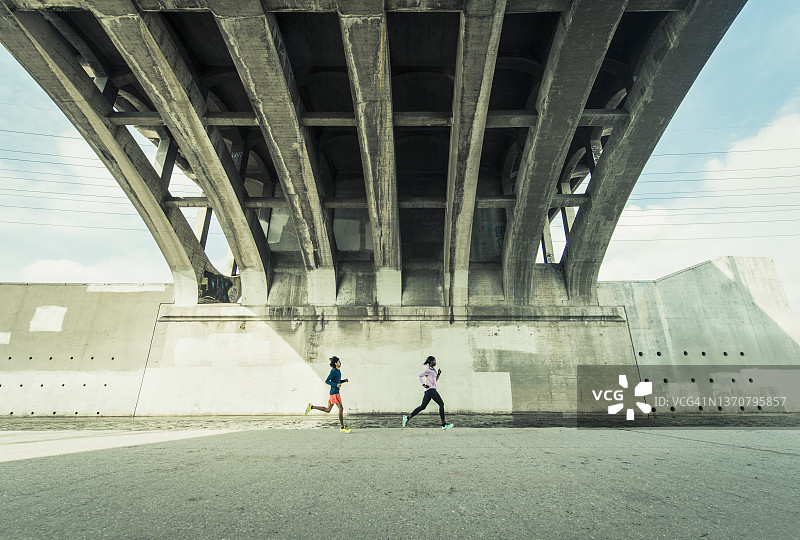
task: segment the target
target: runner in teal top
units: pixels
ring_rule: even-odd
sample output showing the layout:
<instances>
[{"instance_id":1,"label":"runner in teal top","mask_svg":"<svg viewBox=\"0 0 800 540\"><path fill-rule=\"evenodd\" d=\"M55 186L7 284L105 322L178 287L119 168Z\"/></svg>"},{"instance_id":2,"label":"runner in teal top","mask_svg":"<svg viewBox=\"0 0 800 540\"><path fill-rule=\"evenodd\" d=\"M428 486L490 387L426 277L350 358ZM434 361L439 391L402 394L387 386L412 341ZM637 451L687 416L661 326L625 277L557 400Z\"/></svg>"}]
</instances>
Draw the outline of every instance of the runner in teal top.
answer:
<instances>
[{"instance_id":1,"label":"runner in teal top","mask_svg":"<svg viewBox=\"0 0 800 540\"><path fill-rule=\"evenodd\" d=\"M348 379L342 379L340 370L341 364L341 360L334 355L330 360L331 371L325 382L331 387L329 399L327 407L315 406L309 403L304 414L308 415L311 410L314 409L327 413L331 411L334 404L338 407L340 426L340 431L344 433L350 433L350 429L343 423L343 405L340 393L340 388L343 383L349 382Z\"/></svg>"}]
</instances>

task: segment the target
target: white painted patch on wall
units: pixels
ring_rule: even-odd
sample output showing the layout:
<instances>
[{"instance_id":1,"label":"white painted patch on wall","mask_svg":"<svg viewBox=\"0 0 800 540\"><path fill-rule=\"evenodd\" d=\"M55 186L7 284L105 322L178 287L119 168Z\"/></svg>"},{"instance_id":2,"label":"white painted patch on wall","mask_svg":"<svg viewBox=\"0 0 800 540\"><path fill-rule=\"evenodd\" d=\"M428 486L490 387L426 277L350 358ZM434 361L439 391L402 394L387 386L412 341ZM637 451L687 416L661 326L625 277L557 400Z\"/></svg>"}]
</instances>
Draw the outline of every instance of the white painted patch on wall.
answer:
<instances>
[{"instance_id":1,"label":"white painted patch on wall","mask_svg":"<svg viewBox=\"0 0 800 540\"><path fill-rule=\"evenodd\" d=\"M67 307L55 306L38 306L30 322L29 329L30 332L61 332L64 318L67 311Z\"/></svg>"},{"instance_id":2,"label":"white painted patch on wall","mask_svg":"<svg viewBox=\"0 0 800 540\"><path fill-rule=\"evenodd\" d=\"M195 338L183 338L177 341L174 352L174 367L212 367L216 368L235 367L255 367L281 365L287 362L296 362L301 360L300 356L289 346L281 346L282 341L271 340L268 335L261 335L234 333L219 333L203 337Z\"/></svg>"},{"instance_id":3,"label":"white painted patch on wall","mask_svg":"<svg viewBox=\"0 0 800 540\"><path fill-rule=\"evenodd\" d=\"M0 332L0 344L8 344L10 343L11 333L7 332Z\"/></svg>"},{"instance_id":4,"label":"white painted patch on wall","mask_svg":"<svg viewBox=\"0 0 800 540\"><path fill-rule=\"evenodd\" d=\"M133 293L146 292L164 292L166 287L164 284L91 284L87 286L87 292Z\"/></svg>"},{"instance_id":5,"label":"white painted patch on wall","mask_svg":"<svg viewBox=\"0 0 800 540\"><path fill-rule=\"evenodd\" d=\"M478 349L514 351L534 354L539 350L536 341L536 337L530 326L482 326L472 329L470 335L473 347Z\"/></svg>"}]
</instances>

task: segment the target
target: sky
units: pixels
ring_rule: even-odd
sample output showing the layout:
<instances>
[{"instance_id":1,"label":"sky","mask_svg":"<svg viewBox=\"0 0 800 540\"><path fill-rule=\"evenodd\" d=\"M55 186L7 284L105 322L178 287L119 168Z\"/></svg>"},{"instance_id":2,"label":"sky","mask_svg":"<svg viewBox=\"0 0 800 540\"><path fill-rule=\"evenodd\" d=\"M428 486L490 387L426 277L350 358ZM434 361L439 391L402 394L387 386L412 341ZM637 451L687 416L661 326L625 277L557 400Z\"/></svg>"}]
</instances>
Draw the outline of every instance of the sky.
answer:
<instances>
[{"instance_id":1,"label":"sky","mask_svg":"<svg viewBox=\"0 0 800 540\"><path fill-rule=\"evenodd\" d=\"M701 72L652 155L631 196L610 245L600 275L600 281L653 280L720 256L766 257L773 260L796 319L800 320L800 165L800 39L800 3L795 0L750 0ZM0 47L0 248L0 282L122 282L147 283L172 281L170 272L155 243L119 187L63 114L4 48ZM220 227L213 225L207 253L218 268L228 252ZM200 194L191 182L179 173L173 176L171 190L174 195ZM146 153L153 159L156 149L139 136ZM557 230L553 230L556 250L564 249Z\"/></svg>"}]
</instances>

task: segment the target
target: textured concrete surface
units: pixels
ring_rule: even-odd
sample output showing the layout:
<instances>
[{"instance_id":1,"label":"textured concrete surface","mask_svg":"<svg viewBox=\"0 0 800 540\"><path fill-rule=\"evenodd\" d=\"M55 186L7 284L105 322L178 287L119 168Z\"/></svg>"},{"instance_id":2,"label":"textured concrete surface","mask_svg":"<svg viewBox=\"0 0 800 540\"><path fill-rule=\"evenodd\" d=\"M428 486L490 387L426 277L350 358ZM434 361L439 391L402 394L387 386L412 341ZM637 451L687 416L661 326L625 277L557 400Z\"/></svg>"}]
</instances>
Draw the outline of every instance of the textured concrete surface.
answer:
<instances>
[{"instance_id":1,"label":"textured concrete surface","mask_svg":"<svg viewBox=\"0 0 800 540\"><path fill-rule=\"evenodd\" d=\"M336 355L343 360L343 375L350 380L343 391L347 412L400 412L419 399L420 387L416 378L427 355L436 355L443 371L441 390L449 412L487 413L574 411L577 404L577 365L635 365L639 378L655 378L655 367L686 365L800 366L800 334L770 260L726 257L711 261L654 282L603 283L599 290L601 305L566 306L557 302L534 306L489 305L450 309L434 305L381 307L351 304L329 307L210 304L187 308L170 304L172 287L163 285L115 286L0 284L0 365L0 413L4 416L96 416L231 414L297 414L310 401L325 399L329 356ZM762 396L787 395L755 378L752 384L735 375L716 378L707 395ZM677 373L658 378L687 383ZM286 286L277 272L274 289ZM360 280L346 280L344 291Z\"/></svg>"},{"instance_id":2,"label":"textured concrete surface","mask_svg":"<svg viewBox=\"0 0 800 540\"><path fill-rule=\"evenodd\" d=\"M0 463L0 523L3 538L336 538L791 538L798 534L799 458L800 431L660 430L493 429L357 429L347 436L334 429L253 430L146 444L86 452ZM28 439L34 445L54 437L92 442L99 436L83 431L0 433L0 454ZM119 431L118 438L130 437L130 432Z\"/></svg>"}]
</instances>

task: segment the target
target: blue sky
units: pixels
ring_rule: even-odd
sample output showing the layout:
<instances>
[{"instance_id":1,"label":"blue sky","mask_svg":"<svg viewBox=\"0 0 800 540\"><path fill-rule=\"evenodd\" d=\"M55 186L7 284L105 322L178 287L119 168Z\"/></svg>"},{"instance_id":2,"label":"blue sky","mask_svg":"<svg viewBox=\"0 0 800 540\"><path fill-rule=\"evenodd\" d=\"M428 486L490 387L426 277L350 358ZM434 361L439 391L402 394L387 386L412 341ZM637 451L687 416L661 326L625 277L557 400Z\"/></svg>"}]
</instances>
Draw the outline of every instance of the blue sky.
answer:
<instances>
[{"instance_id":1,"label":"blue sky","mask_svg":"<svg viewBox=\"0 0 800 540\"><path fill-rule=\"evenodd\" d=\"M800 318L800 131L800 2L789 0L750 0L699 76L656 149L634 191L607 253L600 280L651 280L725 254L773 258L796 318ZM0 231L0 282L169 282L172 278L156 244L109 174L59 110L7 52L0 47ZM212 262L221 262L228 252L217 226L212 229L209 251ZM187 194L196 192L188 178L173 178L172 191ZM141 140L150 157L156 149ZM563 248L554 229L555 249Z\"/></svg>"}]
</instances>

